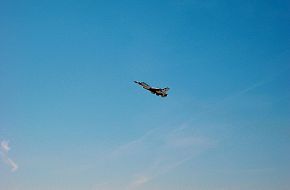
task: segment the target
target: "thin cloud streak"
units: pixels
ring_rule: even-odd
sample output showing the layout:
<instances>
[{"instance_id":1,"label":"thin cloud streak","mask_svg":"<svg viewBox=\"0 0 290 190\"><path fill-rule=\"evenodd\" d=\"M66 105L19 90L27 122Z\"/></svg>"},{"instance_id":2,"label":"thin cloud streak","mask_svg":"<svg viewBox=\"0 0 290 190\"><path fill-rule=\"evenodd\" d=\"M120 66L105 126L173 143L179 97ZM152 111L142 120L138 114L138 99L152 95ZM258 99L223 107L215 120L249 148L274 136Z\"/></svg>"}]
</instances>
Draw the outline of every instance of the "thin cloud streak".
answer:
<instances>
[{"instance_id":1,"label":"thin cloud streak","mask_svg":"<svg viewBox=\"0 0 290 190\"><path fill-rule=\"evenodd\" d=\"M129 189L134 189L138 187L139 188L149 182L155 179L160 176L170 172L185 163L193 159L201 153L209 149L209 148L213 148L217 143L209 139L205 140L207 138L195 137L197 138L192 138L191 142L187 142L181 146L180 145L176 146L180 149L185 148L189 148L193 149L192 151L188 153L188 149L186 149L182 150L181 154L185 152L186 152L183 158L178 158L165 164L162 164L162 157L158 158L160 160L157 162L152 164L152 166L147 169L141 174L142 178L137 178L136 180L132 182ZM175 143L175 142L169 144L173 147L171 148L176 148ZM185 138L186 142L188 139L186 136ZM180 141L184 141L181 138ZM202 139L204 140L199 140ZM169 156L171 155L166 155Z\"/></svg>"},{"instance_id":2,"label":"thin cloud streak","mask_svg":"<svg viewBox=\"0 0 290 190\"><path fill-rule=\"evenodd\" d=\"M8 157L8 153L11 148L9 146L9 142L4 140L2 142L1 140L0 147L0 152L1 158L5 164L6 164L11 167L11 171L14 172L18 170L18 166L13 160Z\"/></svg>"},{"instance_id":3,"label":"thin cloud streak","mask_svg":"<svg viewBox=\"0 0 290 190\"><path fill-rule=\"evenodd\" d=\"M232 100L238 97L247 93L252 90L253 90L270 82L274 80L279 76L290 69L290 67L286 69L282 70L272 75L269 79L265 79L248 86L247 88L242 89L237 92L230 95L226 97L221 99L221 100L214 103L209 107L205 110L202 111L197 114L195 118L191 119L190 119L182 125L181 125L170 131L168 135L173 134L177 132L186 130L187 129L189 125L188 124L197 119L205 114L207 114L217 110L220 105ZM124 151L138 144L143 142L149 136L159 129L160 127L148 131L142 136L137 139L136 139L118 147L114 150L112 151L112 155L120 154Z\"/></svg>"},{"instance_id":4,"label":"thin cloud streak","mask_svg":"<svg viewBox=\"0 0 290 190\"><path fill-rule=\"evenodd\" d=\"M125 188L127 190L131 190L138 189L160 176L170 172L175 169L187 162L195 158L199 154L204 151L216 146L218 144L213 140L202 137L187 137L179 139L174 139L167 145L174 149L174 148L180 150L184 153L183 158L179 157L173 160L166 160L168 155L164 156L161 154L157 157L156 157L155 161L144 170L139 173L135 179L128 182ZM177 133L182 133L188 129L189 129L191 122L205 115L218 110L221 105L233 100L247 93L276 79L277 77L285 72L284 70L271 76L267 79L262 80L252 84L247 87L236 92L214 103L206 109L197 114L194 118L189 120L183 124L168 131L164 134L163 132L161 139L165 140L173 136ZM121 156L129 152L133 152L134 150L138 149L149 140L149 141L157 135L159 129L163 127L157 127L157 128L150 130L140 137L136 139L118 147L111 152L111 156L115 157ZM191 152L187 153L188 149L182 149L185 148L189 148L191 147L193 148ZM160 151L164 151L164 147L162 147Z\"/></svg>"},{"instance_id":5,"label":"thin cloud streak","mask_svg":"<svg viewBox=\"0 0 290 190\"><path fill-rule=\"evenodd\" d=\"M153 129L148 131L142 136L125 144L121 145L116 148L110 153L110 157L114 157L113 158L119 155L125 154L123 153L129 151L133 148L134 150L134 147L146 140L147 137L154 133L157 129L156 127L155 129Z\"/></svg>"},{"instance_id":6,"label":"thin cloud streak","mask_svg":"<svg viewBox=\"0 0 290 190\"><path fill-rule=\"evenodd\" d=\"M166 165L162 167L155 163L151 168L151 175L142 174L143 178L139 178L129 184L129 189L134 189L134 188L142 186L161 175L163 175L173 170L183 164L194 158L198 154L195 152L184 157L186 158L176 160L176 161ZM219 105L223 104L249 92L274 80L277 76L281 75L284 71L279 72L272 76L267 80L263 80L255 83L227 97L226 97L219 101L215 103L210 107L206 110L200 112L194 119L190 119L187 123L189 123L205 114L207 114L217 110ZM184 145L191 146L191 144L198 144L202 147L204 144L204 149L208 149L210 147L214 146L215 143L209 139L208 140L198 137L197 139L191 138L180 139L177 141L173 141L171 146L179 146ZM177 132L181 132L186 130L190 126L188 125L184 124L170 131L166 136L169 137ZM146 137L148 137L147 132L144 136L137 140L140 143L146 140ZM149 172L144 171L145 174ZM152 131L149 131L151 135Z\"/></svg>"},{"instance_id":7,"label":"thin cloud streak","mask_svg":"<svg viewBox=\"0 0 290 190\"><path fill-rule=\"evenodd\" d=\"M143 176L139 177L132 182L129 186L128 188L129 190L132 189L136 189L143 185L151 180L151 178L147 176Z\"/></svg>"}]
</instances>

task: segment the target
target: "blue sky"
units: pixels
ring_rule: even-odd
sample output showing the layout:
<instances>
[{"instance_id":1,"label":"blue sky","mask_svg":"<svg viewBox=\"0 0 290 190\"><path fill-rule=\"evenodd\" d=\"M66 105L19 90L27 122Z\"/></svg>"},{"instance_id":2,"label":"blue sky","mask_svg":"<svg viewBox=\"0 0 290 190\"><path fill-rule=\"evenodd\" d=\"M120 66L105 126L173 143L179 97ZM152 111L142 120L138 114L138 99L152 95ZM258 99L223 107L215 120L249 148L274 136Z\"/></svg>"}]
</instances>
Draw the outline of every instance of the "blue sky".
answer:
<instances>
[{"instance_id":1,"label":"blue sky","mask_svg":"<svg viewBox=\"0 0 290 190\"><path fill-rule=\"evenodd\" d=\"M290 168L290 90L289 86L290 66L290 5L289 1L260 0L250 1L202 0L134 1L95 1L91 0L75 1L0 1L0 142L0 189L8 190L155 190L165 189L172 190L260 190L285 190L289 188ZM144 81L156 87L170 87L169 96L164 99L153 95L134 84L134 80Z\"/></svg>"}]
</instances>

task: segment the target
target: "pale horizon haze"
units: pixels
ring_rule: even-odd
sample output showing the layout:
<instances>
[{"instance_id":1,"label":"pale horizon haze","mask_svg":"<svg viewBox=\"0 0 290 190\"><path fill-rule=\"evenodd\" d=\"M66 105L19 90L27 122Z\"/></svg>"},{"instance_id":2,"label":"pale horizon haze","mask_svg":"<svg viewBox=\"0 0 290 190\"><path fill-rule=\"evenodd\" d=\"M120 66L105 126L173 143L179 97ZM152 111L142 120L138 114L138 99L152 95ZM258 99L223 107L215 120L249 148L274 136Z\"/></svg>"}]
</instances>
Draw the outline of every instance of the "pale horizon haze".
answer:
<instances>
[{"instance_id":1,"label":"pale horizon haze","mask_svg":"<svg viewBox=\"0 0 290 190\"><path fill-rule=\"evenodd\" d=\"M285 0L230 1L226 0L156 0L138 1L86 0L40 1L33 0L17 1L0 1L0 190L289 190L290 182L290 2ZM152 94L132 81L145 81L154 87L170 87L169 94L165 99Z\"/></svg>"}]
</instances>

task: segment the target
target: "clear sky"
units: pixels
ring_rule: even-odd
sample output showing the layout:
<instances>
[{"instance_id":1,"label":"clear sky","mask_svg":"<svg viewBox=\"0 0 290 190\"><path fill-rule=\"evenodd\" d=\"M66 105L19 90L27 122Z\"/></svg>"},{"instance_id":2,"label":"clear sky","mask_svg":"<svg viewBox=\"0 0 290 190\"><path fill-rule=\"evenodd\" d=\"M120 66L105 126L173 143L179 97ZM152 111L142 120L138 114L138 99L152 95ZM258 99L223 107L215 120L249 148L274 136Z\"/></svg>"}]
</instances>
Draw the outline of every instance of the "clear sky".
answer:
<instances>
[{"instance_id":1,"label":"clear sky","mask_svg":"<svg viewBox=\"0 0 290 190\"><path fill-rule=\"evenodd\" d=\"M180 190L288 190L290 185L290 33L290 2L286 0L240 0L236 1L224 0L148 0L144 1L50 0L3 1L0 4L0 75L0 190ZM169 96L165 98L155 96L136 85L133 80L144 81L155 87L170 87Z\"/></svg>"}]
</instances>

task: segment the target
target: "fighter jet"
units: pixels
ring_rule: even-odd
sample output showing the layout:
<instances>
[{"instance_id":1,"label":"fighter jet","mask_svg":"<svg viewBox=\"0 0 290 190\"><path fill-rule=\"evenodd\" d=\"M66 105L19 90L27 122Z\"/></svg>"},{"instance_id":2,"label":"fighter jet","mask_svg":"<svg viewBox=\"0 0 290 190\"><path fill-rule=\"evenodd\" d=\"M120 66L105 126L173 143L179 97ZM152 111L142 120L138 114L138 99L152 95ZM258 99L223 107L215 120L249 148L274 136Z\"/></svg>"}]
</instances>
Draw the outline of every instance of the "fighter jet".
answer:
<instances>
[{"instance_id":1,"label":"fighter jet","mask_svg":"<svg viewBox=\"0 0 290 190\"><path fill-rule=\"evenodd\" d=\"M133 81L136 83L140 85L145 89L149 91L153 94L156 94L158 96L165 97L169 94L166 93L170 90L169 89L168 87L164 88L156 88L152 87L144 82Z\"/></svg>"}]
</instances>

